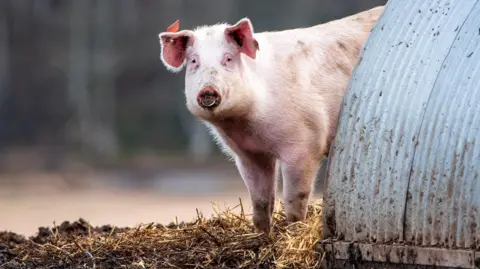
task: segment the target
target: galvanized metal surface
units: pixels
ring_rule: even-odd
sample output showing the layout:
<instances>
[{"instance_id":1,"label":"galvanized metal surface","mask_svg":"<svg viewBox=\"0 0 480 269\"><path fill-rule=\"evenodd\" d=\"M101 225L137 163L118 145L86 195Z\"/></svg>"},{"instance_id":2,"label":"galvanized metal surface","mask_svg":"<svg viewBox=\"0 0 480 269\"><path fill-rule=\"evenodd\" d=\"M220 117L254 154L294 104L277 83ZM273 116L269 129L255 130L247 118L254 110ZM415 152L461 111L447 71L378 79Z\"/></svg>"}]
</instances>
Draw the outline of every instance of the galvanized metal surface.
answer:
<instances>
[{"instance_id":1,"label":"galvanized metal surface","mask_svg":"<svg viewBox=\"0 0 480 269\"><path fill-rule=\"evenodd\" d=\"M476 0L389 0L381 17L378 21L360 56L359 62L352 75L340 116L335 140L330 151L325 196L324 221L324 236L349 241L380 243L402 242L413 245L465 248L480 248L480 23L480 3Z\"/></svg>"},{"instance_id":2,"label":"galvanized metal surface","mask_svg":"<svg viewBox=\"0 0 480 269\"><path fill-rule=\"evenodd\" d=\"M457 34L449 53L444 61L431 94L418 137L418 144L414 155L406 206L405 234L407 241L422 245L436 245L463 248L480 247L480 56L480 2L474 7L462 26L458 29Z\"/></svg>"}]
</instances>

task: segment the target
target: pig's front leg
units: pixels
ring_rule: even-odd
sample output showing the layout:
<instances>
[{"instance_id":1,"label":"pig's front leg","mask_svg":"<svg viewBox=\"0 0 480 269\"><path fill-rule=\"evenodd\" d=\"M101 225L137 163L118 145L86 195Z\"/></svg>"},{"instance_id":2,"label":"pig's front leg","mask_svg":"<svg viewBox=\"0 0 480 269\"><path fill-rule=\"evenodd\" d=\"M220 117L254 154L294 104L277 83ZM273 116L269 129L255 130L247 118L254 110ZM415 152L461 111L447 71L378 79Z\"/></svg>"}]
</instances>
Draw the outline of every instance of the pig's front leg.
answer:
<instances>
[{"instance_id":1,"label":"pig's front leg","mask_svg":"<svg viewBox=\"0 0 480 269\"><path fill-rule=\"evenodd\" d=\"M257 232L261 232L268 233L270 229L271 223L275 200L276 180L276 160L271 156L256 154L247 154L236 158L236 162L239 172L247 186L251 198L253 209L253 221Z\"/></svg>"},{"instance_id":2,"label":"pig's front leg","mask_svg":"<svg viewBox=\"0 0 480 269\"><path fill-rule=\"evenodd\" d=\"M288 222L304 221L306 217L308 203L316 176L320 167L320 161L315 160L318 158L312 158L307 155L305 156L298 156L298 158L291 159L288 161L282 161L281 166L283 181L283 195L286 217Z\"/></svg>"}]
</instances>

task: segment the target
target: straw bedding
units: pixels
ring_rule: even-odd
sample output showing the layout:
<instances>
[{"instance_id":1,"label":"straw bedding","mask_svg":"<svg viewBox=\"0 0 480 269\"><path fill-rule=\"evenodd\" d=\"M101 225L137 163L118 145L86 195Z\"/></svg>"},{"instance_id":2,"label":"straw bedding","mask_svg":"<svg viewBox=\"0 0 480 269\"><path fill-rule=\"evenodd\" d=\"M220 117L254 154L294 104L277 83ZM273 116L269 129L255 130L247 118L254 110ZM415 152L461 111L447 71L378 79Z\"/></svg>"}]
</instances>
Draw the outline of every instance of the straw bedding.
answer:
<instances>
[{"instance_id":1,"label":"straw bedding","mask_svg":"<svg viewBox=\"0 0 480 269\"><path fill-rule=\"evenodd\" d=\"M0 232L0 268L208 268L319 268L323 256L315 247L320 237L322 204L321 200L313 201L309 206L307 221L292 224L286 223L283 213L283 205L278 201L274 216L274 225L270 235L254 233L251 216L245 214L241 200L238 206L231 208L221 208L214 204L215 214L206 219L198 210L196 220L189 223L173 223L167 226L159 224L146 224L131 228L118 228L107 225L95 228L82 219L71 223L65 222L52 228L40 227L37 236L26 238L10 232Z\"/></svg>"}]
</instances>

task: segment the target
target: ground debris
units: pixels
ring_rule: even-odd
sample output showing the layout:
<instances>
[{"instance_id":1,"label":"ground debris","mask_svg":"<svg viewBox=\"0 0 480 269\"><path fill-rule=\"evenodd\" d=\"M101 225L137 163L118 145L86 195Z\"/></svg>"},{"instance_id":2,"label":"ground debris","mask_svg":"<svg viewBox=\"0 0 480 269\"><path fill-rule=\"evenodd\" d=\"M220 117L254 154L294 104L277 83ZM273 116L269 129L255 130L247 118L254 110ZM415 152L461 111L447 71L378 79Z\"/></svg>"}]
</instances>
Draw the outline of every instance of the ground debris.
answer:
<instances>
[{"instance_id":1,"label":"ground debris","mask_svg":"<svg viewBox=\"0 0 480 269\"><path fill-rule=\"evenodd\" d=\"M306 222L289 224L284 221L283 206L279 201L274 216L274 227L270 235L255 233L251 221L251 216L245 215L241 201L237 207L221 209L214 204L217 213L210 218L205 218L197 211L198 219L189 223L173 223L167 226L159 224L143 224L133 228L118 228L107 225L93 228L87 221L80 219L72 223L66 222L52 228L40 227L37 236L28 238L9 232L0 232L0 269L21 268L57 269L65 268L200 268L319 268L321 253L317 252L315 245L320 238L322 201L314 201L309 206L308 218Z\"/></svg>"}]
</instances>

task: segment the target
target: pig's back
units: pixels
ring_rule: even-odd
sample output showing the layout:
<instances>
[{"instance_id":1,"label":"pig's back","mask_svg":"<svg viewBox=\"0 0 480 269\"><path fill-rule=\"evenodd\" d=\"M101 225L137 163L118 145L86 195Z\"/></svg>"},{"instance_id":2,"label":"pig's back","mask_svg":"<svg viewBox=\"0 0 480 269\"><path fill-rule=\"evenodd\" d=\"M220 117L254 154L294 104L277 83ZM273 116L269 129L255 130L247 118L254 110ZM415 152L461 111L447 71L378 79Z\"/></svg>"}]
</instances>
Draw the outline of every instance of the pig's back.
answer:
<instances>
[{"instance_id":1,"label":"pig's back","mask_svg":"<svg viewBox=\"0 0 480 269\"><path fill-rule=\"evenodd\" d=\"M265 32L256 34L260 41L259 59L261 63L257 66L256 71L271 84L271 88L275 88L279 85L295 89L302 88L313 94L317 93L325 97L332 95L341 98L354 66L358 58L360 51L370 32L383 10L383 5L351 16L310 27L273 32Z\"/></svg>"},{"instance_id":2,"label":"pig's back","mask_svg":"<svg viewBox=\"0 0 480 269\"><path fill-rule=\"evenodd\" d=\"M333 137L342 99L354 66L358 58L360 51L370 32L382 11L384 7L378 7L348 17L312 27L273 32L266 32L257 34L260 42L260 53L258 58L261 62L256 69L260 76L266 80L271 98L269 104L263 108L268 116L277 113L280 105L287 111L282 113L287 127L289 122L296 126L299 122L316 122L318 126L313 126L324 133L328 134L328 144ZM262 43L266 45L262 49Z\"/></svg>"},{"instance_id":3,"label":"pig's back","mask_svg":"<svg viewBox=\"0 0 480 269\"><path fill-rule=\"evenodd\" d=\"M367 38L376 22L383 11L384 6L380 6L344 18L305 28L290 29L281 31L257 33L256 35L267 42L276 59L292 57L301 58L302 53L307 54L308 50L313 51L319 54L328 53L328 54L345 55L351 58L357 58L360 49ZM311 57L316 55L305 55Z\"/></svg>"}]
</instances>

